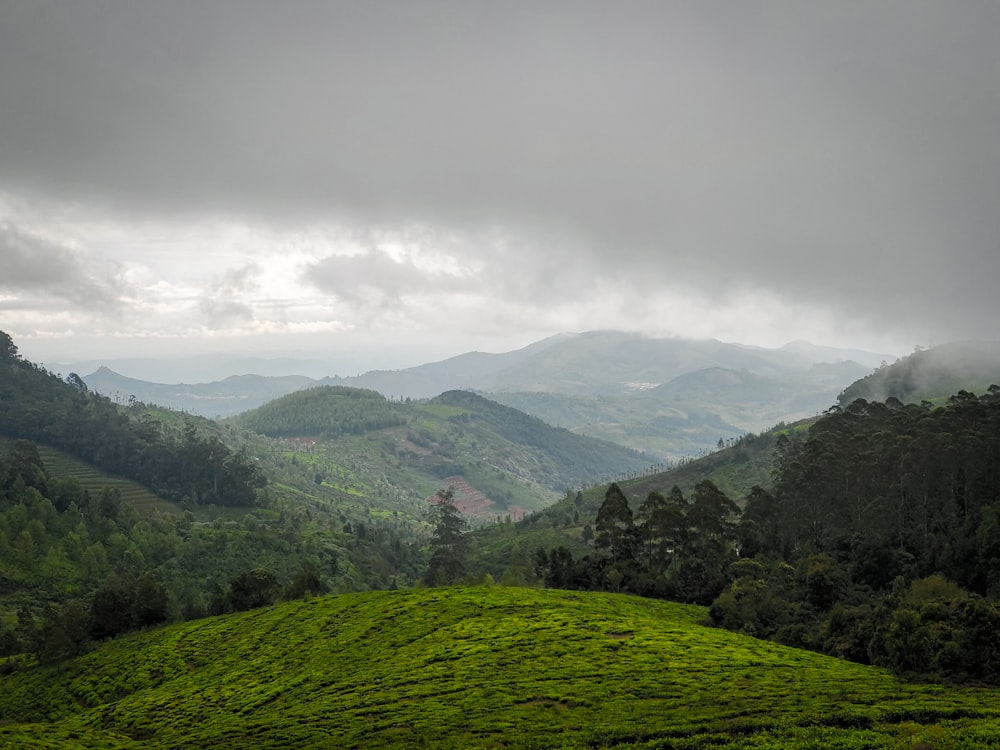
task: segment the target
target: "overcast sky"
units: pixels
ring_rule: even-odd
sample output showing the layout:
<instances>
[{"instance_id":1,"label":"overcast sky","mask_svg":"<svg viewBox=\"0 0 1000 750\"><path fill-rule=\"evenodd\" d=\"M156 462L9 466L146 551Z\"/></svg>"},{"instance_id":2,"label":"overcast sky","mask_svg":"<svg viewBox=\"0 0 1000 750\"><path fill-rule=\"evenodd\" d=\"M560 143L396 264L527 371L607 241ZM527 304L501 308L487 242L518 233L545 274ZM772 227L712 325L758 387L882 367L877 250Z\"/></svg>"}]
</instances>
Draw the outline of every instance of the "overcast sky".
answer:
<instances>
[{"instance_id":1,"label":"overcast sky","mask_svg":"<svg viewBox=\"0 0 1000 750\"><path fill-rule=\"evenodd\" d=\"M503 352L557 332L612 328L774 346L796 339L905 354L918 345L997 336L1000 255L1000 3L989 0L646 2L611 1L187 2L0 0L0 325L34 361L219 351L248 354L370 352L372 368L413 364L472 349Z\"/></svg>"}]
</instances>

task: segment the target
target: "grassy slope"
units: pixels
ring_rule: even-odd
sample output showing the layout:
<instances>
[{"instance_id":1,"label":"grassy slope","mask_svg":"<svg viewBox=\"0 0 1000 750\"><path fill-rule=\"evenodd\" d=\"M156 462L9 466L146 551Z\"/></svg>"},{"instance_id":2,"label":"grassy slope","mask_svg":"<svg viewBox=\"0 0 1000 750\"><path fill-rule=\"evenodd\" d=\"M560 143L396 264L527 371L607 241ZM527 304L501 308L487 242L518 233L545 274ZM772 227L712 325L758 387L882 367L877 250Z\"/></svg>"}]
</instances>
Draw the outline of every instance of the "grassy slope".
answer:
<instances>
[{"instance_id":1,"label":"grassy slope","mask_svg":"<svg viewBox=\"0 0 1000 750\"><path fill-rule=\"evenodd\" d=\"M936 747L1000 747L1000 692L903 684L885 672L697 625L704 609L617 595L494 587L380 592L313 599L250 612L182 624L121 639L62 666L31 669L0 678L0 713L10 724L0 725L0 747L295 747L611 747L633 743L646 747L911 747L924 740Z\"/></svg>"}]
</instances>

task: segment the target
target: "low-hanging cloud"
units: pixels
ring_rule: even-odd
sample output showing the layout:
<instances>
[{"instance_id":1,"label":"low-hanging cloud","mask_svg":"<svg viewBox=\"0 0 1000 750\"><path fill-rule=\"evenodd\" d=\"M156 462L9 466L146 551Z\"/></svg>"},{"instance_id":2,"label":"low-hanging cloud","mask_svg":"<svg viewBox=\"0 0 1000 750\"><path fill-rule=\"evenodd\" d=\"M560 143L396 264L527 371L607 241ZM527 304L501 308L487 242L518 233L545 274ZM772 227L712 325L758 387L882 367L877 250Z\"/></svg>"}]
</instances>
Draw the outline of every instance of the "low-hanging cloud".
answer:
<instances>
[{"instance_id":1,"label":"low-hanging cloud","mask_svg":"<svg viewBox=\"0 0 1000 750\"><path fill-rule=\"evenodd\" d=\"M473 4L457 2L129 4L113 7L83 0L65 4L7 4L0 15L0 123L0 189L96 206L107 212L182 221L201 216L229 216L281 229L330 221L360 231L431 226L422 248L440 243L463 272L434 271L374 247L361 254L321 253L301 271L306 284L350 304L399 306L413 289L449 294L455 281L510 309L576 294L579 314L612 302L624 312L656 307L649 301L667 293L742 310L749 295L830 311L848 334L890 329L911 343L995 335L996 283L1000 278L1000 154L995 133L1000 131L1000 51L991 31L1000 25L1000 5L963 1L945 4L910 0L826 3L574 2ZM204 312L212 319L235 324L253 313L243 297L221 294Z\"/></svg>"}]
</instances>

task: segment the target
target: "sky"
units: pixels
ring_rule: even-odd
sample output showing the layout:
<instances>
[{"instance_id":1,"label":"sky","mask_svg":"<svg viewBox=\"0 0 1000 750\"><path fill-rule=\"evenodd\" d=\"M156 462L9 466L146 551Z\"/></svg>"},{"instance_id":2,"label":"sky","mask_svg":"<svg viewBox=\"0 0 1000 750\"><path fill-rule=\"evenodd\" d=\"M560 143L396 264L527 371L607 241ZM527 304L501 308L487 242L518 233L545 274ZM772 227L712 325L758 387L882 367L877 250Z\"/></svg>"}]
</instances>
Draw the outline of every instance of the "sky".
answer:
<instances>
[{"instance_id":1,"label":"sky","mask_svg":"<svg viewBox=\"0 0 1000 750\"><path fill-rule=\"evenodd\" d=\"M1000 4L987 0L736 1L424 0L336 2L0 0L0 326L32 361L222 353L364 360L371 368L409 366L470 350L507 351L559 332L611 329L775 347L796 339L898 354L958 339L995 339L1000 293Z\"/></svg>"}]
</instances>

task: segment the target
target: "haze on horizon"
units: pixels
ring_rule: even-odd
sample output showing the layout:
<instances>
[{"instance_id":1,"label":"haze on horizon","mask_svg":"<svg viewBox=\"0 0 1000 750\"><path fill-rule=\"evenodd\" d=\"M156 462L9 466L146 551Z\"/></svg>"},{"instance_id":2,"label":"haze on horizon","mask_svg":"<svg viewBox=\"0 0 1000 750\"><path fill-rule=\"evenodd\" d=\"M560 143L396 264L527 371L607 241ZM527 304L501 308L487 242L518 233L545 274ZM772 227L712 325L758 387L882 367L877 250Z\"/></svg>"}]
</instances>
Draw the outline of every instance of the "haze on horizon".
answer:
<instances>
[{"instance_id":1,"label":"haze on horizon","mask_svg":"<svg viewBox=\"0 0 1000 750\"><path fill-rule=\"evenodd\" d=\"M1000 272L1000 46L1000 5L980 2L596 2L557 0L536 3L398 2L0 2L0 327L35 361L228 352L243 355L351 353L377 367L409 366L470 350L507 351L561 331L618 329L775 347L794 340L896 353L957 339L996 338Z\"/></svg>"}]
</instances>

